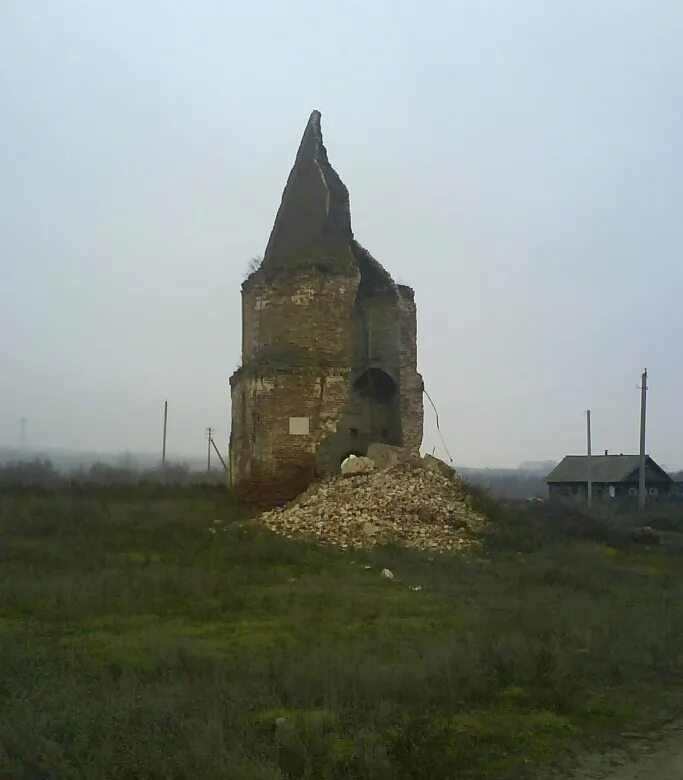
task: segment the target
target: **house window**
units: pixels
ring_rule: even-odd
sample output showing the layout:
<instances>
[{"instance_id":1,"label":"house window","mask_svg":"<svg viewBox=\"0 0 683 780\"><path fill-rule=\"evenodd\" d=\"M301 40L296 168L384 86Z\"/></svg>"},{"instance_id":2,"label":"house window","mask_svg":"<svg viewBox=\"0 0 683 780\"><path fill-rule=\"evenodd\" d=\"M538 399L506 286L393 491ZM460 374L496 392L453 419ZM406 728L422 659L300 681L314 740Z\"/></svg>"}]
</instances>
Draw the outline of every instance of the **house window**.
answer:
<instances>
[{"instance_id":1,"label":"house window","mask_svg":"<svg viewBox=\"0 0 683 780\"><path fill-rule=\"evenodd\" d=\"M350 438L355 439L358 437L358 429L353 427L349 429Z\"/></svg>"},{"instance_id":2,"label":"house window","mask_svg":"<svg viewBox=\"0 0 683 780\"><path fill-rule=\"evenodd\" d=\"M638 492L638 489L635 487L629 487L629 496L637 496Z\"/></svg>"},{"instance_id":3,"label":"house window","mask_svg":"<svg viewBox=\"0 0 683 780\"><path fill-rule=\"evenodd\" d=\"M656 487L650 487L648 491L650 495L658 495L658 488Z\"/></svg>"},{"instance_id":4,"label":"house window","mask_svg":"<svg viewBox=\"0 0 683 780\"><path fill-rule=\"evenodd\" d=\"M382 429L381 432L381 436L382 440L386 440L388 437L388 429Z\"/></svg>"}]
</instances>

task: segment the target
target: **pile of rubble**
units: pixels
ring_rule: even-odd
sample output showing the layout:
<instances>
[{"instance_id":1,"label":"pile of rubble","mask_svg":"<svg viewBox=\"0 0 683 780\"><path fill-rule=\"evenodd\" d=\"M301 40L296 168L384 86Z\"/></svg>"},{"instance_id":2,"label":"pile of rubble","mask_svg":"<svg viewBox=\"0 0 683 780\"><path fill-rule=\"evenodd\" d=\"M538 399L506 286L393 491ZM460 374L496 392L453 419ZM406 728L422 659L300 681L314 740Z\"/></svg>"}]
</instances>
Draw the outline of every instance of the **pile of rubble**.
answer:
<instances>
[{"instance_id":1,"label":"pile of rubble","mask_svg":"<svg viewBox=\"0 0 683 780\"><path fill-rule=\"evenodd\" d=\"M363 457L348 461L340 475L314 485L287 506L263 513L256 520L270 529L289 538L304 537L344 548L372 547L376 545L391 544L433 551L464 549L476 544L478 535L485 527L486 521L472 510L459 477L444 463L428 456L418 461L392 456L384 444L384 449L375 460Z\"/></svg>"}]
</instances>

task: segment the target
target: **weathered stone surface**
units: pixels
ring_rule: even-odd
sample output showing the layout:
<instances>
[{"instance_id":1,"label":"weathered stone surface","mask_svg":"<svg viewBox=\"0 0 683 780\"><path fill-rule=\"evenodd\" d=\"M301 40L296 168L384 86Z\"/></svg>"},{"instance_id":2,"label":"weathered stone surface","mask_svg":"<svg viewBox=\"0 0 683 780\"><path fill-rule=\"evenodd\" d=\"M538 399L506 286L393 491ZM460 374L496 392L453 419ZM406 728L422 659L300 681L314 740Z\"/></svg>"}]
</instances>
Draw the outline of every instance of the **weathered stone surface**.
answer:
<instances>
[{"instance_id":1,"label":"weathered stone surface","mask_svg":"<svg viewBox=\"0 0 683 780\"><path fill-rule=\"evenodd\" d=\"M389 468L416 459L415 453L408 451L405 447L400 447L374 442L369 445L367 452L367 457L371 459L378 468Z\"/></svg>"},{"instance_id":2,"label":"weathered stone surface","mask_svg":"<svg viewBox=\"0 0 683 780\"><path fill-rule=\"evenodd\" d=\"M645 525L632 529L631 536L634 542L646 544L660 544L661 540L660 535L657 530L656 530L650 526Z\"/></svg>"},{"instance_id":3,"label":"weathered stone surface","mask_svg":"<svg viewBox=\"0 0 683 780\"><path fill-rule=\"evenodd\" d=\"M356 457L348 459L342 466L341 471L343 477L349 477L361 474L365 474L375 470L376 467L374 462L369 457Z\"/></svg>"},{"instance_id":4,"label":"weathered stone surface","mask_svg":"<svg viewBox=\"0 0 683 780\"><path fill-rule=\"evenodd\" d=\"M434 551L456 550L476 545L487 524L485 520L466 506L463 488L458 478L447 478L439 472L409 465L401 465L386 469L376 469L349 479L339 476L311 486L304 494L287 506L263 513L255 521L288 538L303 537L344 548L372 547L383 544L392 544Z\"/></svg>"},{"instance_id":5,"label":"weathered stone surface","mask_svg":"<svg viewBox=\"0 0 683 780\"><path fill-rule=\"evenodd\" d=\"M456 474L455 469L448 465L442 460L431 455L427 454L422 457L422 467L428 470L441 474L447 478L451 478Z\"/></svg>"},{"instance_id":6,"label":"weathered stone surface","mask_svg":"<svg viewBox=\"0 0 683 780\"><path fill-rule=\"evenodd\" d=\"M314 477L337 474L341 463L349 454L364 455L372 441L401 446L417 455L422 437L422 379L417 371L416 312L412 289L395 284L388 272L355 240L351 227L348 190L330 164L322 138L319 112L312 112L286 186L262 264L242 285L242 366L231 377L232 419L230 446L231 482L236 493L258 502L274 504L294 497L308 486Z\"/></svg>"}]
</instances>

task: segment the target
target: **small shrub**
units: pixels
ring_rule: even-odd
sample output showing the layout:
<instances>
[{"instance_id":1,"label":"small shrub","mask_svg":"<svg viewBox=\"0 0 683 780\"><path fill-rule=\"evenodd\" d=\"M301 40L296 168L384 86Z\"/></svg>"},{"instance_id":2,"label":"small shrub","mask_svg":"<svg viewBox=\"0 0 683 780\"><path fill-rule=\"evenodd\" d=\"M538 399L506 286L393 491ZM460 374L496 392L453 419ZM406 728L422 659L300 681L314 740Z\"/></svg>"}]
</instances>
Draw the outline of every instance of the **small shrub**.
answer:
<instances>
[{"instance_id":1,"label":"small shrub","mask_svg":"<svg viewBox=\"0 0 683 780\"><path fill-rule=\"evenodd\" d=\"M249 277L253 274L260 269L263 262L263 255L256 255L249 259L244 275L245 279Z\"/></svg>"}]
</instances>

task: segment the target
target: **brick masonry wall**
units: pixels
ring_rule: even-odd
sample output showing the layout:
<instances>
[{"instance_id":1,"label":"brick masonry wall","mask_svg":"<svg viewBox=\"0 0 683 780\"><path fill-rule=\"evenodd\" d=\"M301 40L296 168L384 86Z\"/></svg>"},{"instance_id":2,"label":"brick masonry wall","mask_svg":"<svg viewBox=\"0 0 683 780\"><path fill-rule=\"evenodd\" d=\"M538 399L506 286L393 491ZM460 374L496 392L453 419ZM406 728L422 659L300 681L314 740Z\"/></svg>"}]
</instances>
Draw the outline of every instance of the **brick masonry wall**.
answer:
<instances>
[{"instance_id":1,"label":"brick masonry wall","mask_svg":"<svg viewBox=\"0 0 683 780\"><path fill-rule=\"evenodd\" d=\"M259 361L289 365L305 363L317 365L348 364L352 350L352 335L347 324L353 315L354 300L359 280L359 271L320 269L307 266L272 276L259 272L244 284L242 308L243 326L243 361L245 365Z\"/></svg>"},{"instance_id":2,"label":"brick masonry wall","mask_svg":"<svg viewBox=\"0 0 683 780\"><path fill-rule=\"evenodd\" d=\"M422 444L424 411L423 406L423 378L417 371L417 315L413 289L402 285L398 287L399 293L398 307L400 324L400 357L401 417L403 424L403 440L404 446L417 452Z\"/></svg>"},{"instance_id":3,"label":"brick masonry wall","mask_svg":"<svg viewBox=\"0 0 683 780\"><path fill-rule=\"evenodd\" d=\"M285 500L304 490L316 474L316 452L321 441L334 430L349 396L349 370L304 368L281 369L263 366L256 372L243 370L233 381L232 399L231 472L236 491L256 501ZM309 435L294 435L289 432L289 417L309 419Z\"/></svg>"},{"instance_id":4,"label":"brick masonry wall","mask_svg":"<svg viewBox=\"0 0 683 780\"><path fill-rule=\"evenodd\" d=\"M273 275L257 272L243 285L243 366L231 377L232 413L230 464L233 487L237 493L257 502L271 504L290 499L305 489L315 476L336 471L342 457L352 451L364 452L371 441L380 439L380 432L388 429L390 442L418 449L422 434L422 381L416 370L416 314L413 298L402 292L357 301L360 273L353 267L345 271L302 266ZM369 401L354 390L354 380L370 366L383 370L397 383L396 397L389 403L369 409ZM305 435L290 433L290 418L308 418L309 433ZM370 332L370 355L366 354Z\"/></svg>"}]
</instances>

